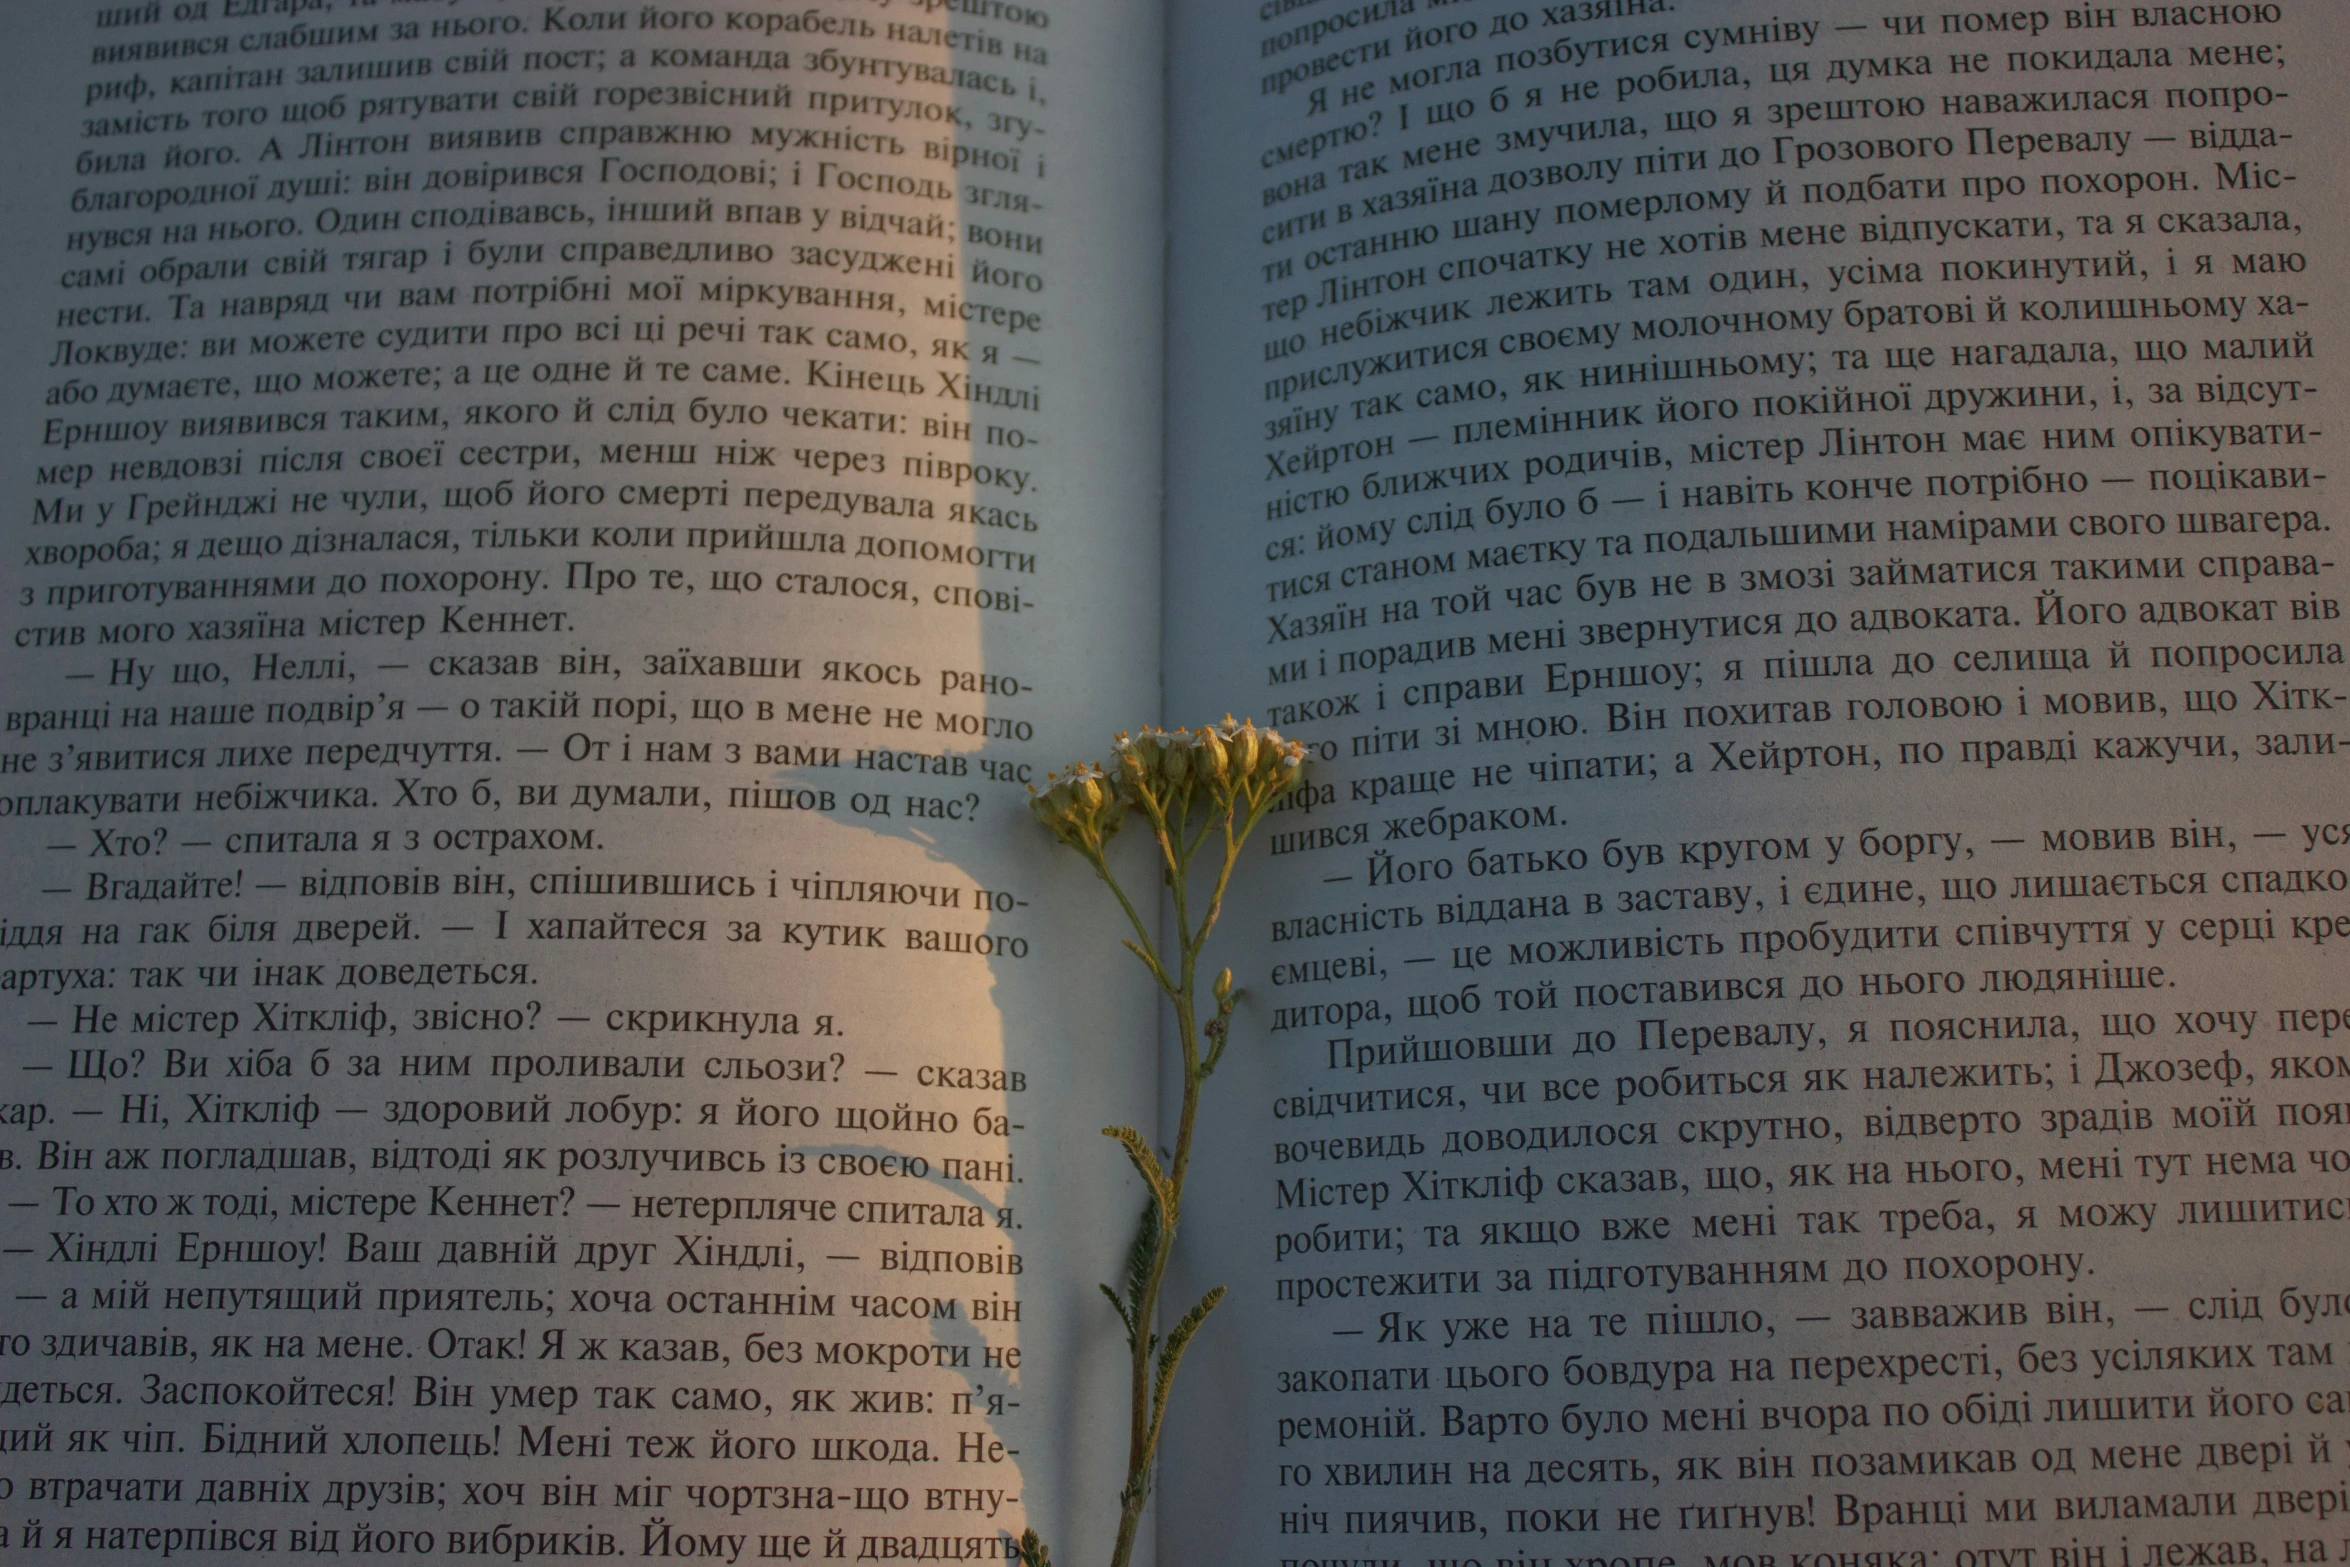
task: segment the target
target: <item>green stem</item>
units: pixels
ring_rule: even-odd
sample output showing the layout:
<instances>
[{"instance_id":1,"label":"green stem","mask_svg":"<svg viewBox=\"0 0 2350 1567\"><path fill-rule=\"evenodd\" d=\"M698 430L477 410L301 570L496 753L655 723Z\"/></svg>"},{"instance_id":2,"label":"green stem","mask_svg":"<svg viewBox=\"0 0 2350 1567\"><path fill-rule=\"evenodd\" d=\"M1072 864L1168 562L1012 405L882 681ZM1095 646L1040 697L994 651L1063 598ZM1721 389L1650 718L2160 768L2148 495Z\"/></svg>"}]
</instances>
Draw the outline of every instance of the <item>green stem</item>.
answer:
<instances>
[{"instance_id":1,"label":"green stem","mask_svg":"<svg viewBox=\"0 0 2350 1567\"><path fill-rule=\"evenodd\" d=\"M1158 1303L1173 1247L1196 1123L1200 1087L1205 1078L1199 1071L1193 1007L1188 983L1197 954L1197 947L1187 942L1184 957L1185 990L1175 998L1186 1066L1182 1108L1169 1184L1178 1208L1161 1212L1159 1235L1141 1299L1137 1329L1131 1344L1131 1420L1128 1474L1121 1496L1120 1526L1111 1567L1128 1567L1139 1523L1147 1501L1163 1409L1155 1408L1151 1393L1151 1355L1157 1341L1149 1326L1156 1321Z\"/></svg>"},{"instance_id":2,"label":"green stem","mask_svg":"<svg viewBox=\"0 0 2350 1567\"><path fill-rule=\"evenodd\" d=\"M1216 823L1212 820L1187 838L1180 818L1172 822L1151 813L1175 909L1180 959L1172 976L1129 900L1104 867L1103 872L1143 941L1144 958L1175 1011L1183 1065L1183 1096L1168 1184L1171 1200L1161 1207L1157 1239L1138 1304L1136 1330L1130 1343L1130 1423L1128 1467L1111 1567L1128 1567L1151 1486L1151 1476L1165 1411L1153 1397L1152 1362L1158 1306L1181 1219L1181 1206L1196 1132L1200 1092L1207 1073L1201 1054L1196 1001L1197 962L1220 916L1223 896L1237 860L1239 845L1230 813L1222 814L1224 845L1206 910L1196 930L1190 924L1190 865Z\"/></svg>"},{"instance_id":3,"label":"green stem","mask_svg":"<svg viewBox=\"0 0 2350 1567\"><path fill-rule=\"evenodd\" d=\"M1271 794L1229 797L1219 811L1201 794L1186 790L1168 799L1166 809L1146 793L1138 803L1151 825L1173 909L1178 945L1173 973L1157 939L1110 870L1105 856L1088 855L1101 879L1110 886L1138 939L1128 944L1149 969L1175 1012L1183 1071L1181 1111L1155 1237L1130 1326L1130 1422L1128 1464L1111 1567L1128 1567L1152 1485L1152 1472L1175 1371L1170 1361L1163 1389L1153 1382L1153 1356L1162 1348L1154 1326L1182 1215L1182 1204L1195 1137L1201 1089L1229 1041L1231 1000L1219 999L1215 1012L1214 1049L1203 1056L1196 992L1199 959L1221 915L1223 900L1245 842L1270 802ZM1220 829L1221 849L1198 926L1191 924L1191 870L1199 852ZM1186 831L1194 804L1208 805L1197 831Z\"/></svg>"},{"instance_id":4,"label":"green stem","mask_svg":"<svg viewBox=\"0 0 2350 1567\"><path fill-rule=\"evenodd\" d=\"M1155 942L1133 905L1108 869L1106 859L1098 859L1094 861L1097 873L1117 898L1138 938L1135 948L1163 990L1172 994L1172 986L1157 955Z\"/></svg>"}]
</instances>

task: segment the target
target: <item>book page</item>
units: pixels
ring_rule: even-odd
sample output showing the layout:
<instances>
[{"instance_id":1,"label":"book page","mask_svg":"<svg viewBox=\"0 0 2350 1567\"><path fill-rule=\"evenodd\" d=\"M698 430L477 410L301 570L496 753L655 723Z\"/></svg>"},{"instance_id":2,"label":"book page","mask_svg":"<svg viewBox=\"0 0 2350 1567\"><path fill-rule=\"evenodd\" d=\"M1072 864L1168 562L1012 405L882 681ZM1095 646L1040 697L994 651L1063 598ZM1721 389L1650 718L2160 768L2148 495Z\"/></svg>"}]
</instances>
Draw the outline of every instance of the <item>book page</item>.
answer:
<instances>
[{"instance_id":1,"label":"book page","mask_svg":"<svg viewBox=\"0 0 2350 1567\"><path fill-rule=\"evenodd\" d=\"M2343 1511L2336 1247L2346 1200L2337 973L2340 591L2327 511L2329 248L2342 242L2320 8L2290 4L1918 10L1584 1L1543 6L1269 0L1178 7L1171 343L1170 710L1247 710L1314 745L1313 791L1277 821L1231 913L1254 1002L1218 1083L1188 1282L1235 1287L1202 1346L1161 1530L1171 1558L1305 1562L1858 1561L2035 1567L2331 1558L2322 1521Z\"/></svg>"},{"instance_id":2,"label":"book page","mask_svg":"<svg viewBox=\"0 0 2350 1567\"><path fill-rule=\"evenodd\" d=\"M1132 974L1091 968L1096 888L1027 821L1025 783L1156 710L1158 42L1143 8L841 0L785 6L144 0L48 8L11 31L7 469L18 501L4 777L8 1018L0 1542L20 1553L1000 1560L1027 1520L1082 1551L1071 1499L1115 1492L1117 1458L1075 1440L1118 1385L1117 1345L1086 1301L1131 1217L1096 1127L1151 1114L1148 1063L1114 1046L1151 1005Z\"/></svg>"}]
</instances>

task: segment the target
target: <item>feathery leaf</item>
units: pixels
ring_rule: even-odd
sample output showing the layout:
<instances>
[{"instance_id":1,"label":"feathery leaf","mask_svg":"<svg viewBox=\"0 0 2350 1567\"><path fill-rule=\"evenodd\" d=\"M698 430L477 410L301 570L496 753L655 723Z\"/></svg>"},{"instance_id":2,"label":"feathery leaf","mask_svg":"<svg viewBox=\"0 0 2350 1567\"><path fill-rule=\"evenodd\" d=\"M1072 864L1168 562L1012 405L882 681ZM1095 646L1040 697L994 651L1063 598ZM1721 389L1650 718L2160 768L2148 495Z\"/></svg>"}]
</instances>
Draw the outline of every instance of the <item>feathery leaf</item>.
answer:
<instances>
[{"instance_id":1,"label":"feathery leaf","mask_svg":"<svg viewBox=\"0 0 2350 1567\"><path fill-rule=\"evenodd\" d=\"M1163 1212L1173 1207L1173 1192L1156 1154L1137 1130L1128 1126L1103 1128L1103 1135L1117 1140L1125 1150L1132 1164L1144 1180L1151 1196Z\"/></svg>"},{"instance_id":2,"label":"feathery leaf","mask_svg":"<svg viewBox=\"0 0 2350 1567\"><path fill-rule=\"evenodd\" d=\"M1127 1314L1131 1330L1141 1324L1144 1299L1160 1240L1160 1210L1155 1197L1147 1200L1139 1217L1135 1237L1130 1247L1126 1265Z\"/></svg>"},{"instance_id":3,"label":"feathery leaf","mask_svg":"<svg viewBox=\"0 0 2350 1567\"><path fill-rule=\"evenodd\" d=\"M1116 1292L1108 1284L1101 1284L1097 1286L1112 1305L1126 1329L1130 1347L1134 1337L1134 1324L1125 1304Z\"/></svg>"},{"instance_id":4,"label":"feathery leaf","mask_svg":"<svg viewBox=\"0 0 2350 1567\"><path fill-rule=\"evenodd\" d=\"M1225 1286L1216 1286L1168 1332L1163 1346L1158 1351L1158 1370L1153 1389L1153 1428L1164 1416L1168 1392L1180 1361L1191 1339L1226 1294Z\"/></svg>"},{"instance_id":5,"label":"feathery leaf","mask_svg":"<svg viewBox=\"0 0 2350 1567\"><path fill-rule=\"evenodd\" d=\"M1216 1286L1168 1332L1166 1348L1161 1359L1179 1358L1184 1349L1208 1316L1220 1303L1226 1293L1225 1286Z\"/></svg>"}]
</instances>

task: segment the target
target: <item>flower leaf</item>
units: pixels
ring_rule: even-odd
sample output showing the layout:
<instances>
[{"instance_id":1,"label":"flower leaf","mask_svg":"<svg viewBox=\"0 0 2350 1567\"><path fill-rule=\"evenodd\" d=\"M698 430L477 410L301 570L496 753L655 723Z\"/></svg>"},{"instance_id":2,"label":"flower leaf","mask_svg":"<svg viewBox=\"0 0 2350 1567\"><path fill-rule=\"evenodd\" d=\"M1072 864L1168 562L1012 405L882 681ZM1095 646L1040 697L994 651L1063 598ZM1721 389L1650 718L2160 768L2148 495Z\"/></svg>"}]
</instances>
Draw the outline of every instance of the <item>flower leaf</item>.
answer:
<instances>
[{"instance_id":1,"label":"flower leaf","mask_svg":"<svg viewBox=\"0 0 2350 1567\"><path fill-rule=\"evenodd\" d=\"M1097 1286L1109 1301L1125 1326L1130 1346L1134 1336L1134 1326L1133 1321L1124 1302L1116 1292L1107 1284L1101 1284Z\"/></svg>"},{"instance_id":2,"label":"flower leaf","mask_svg":"<svg viewBox=\"0 0 2350 1567\"><path fill-rule=\"evenodd\" d=\"M1193 1336L1226 1294L1225 1286L1216 1286L1170 1330L1158 1355L1158 1370L1153 1391L1154 1420L1163 1419L1168 1393L1178 1365Z\"/></svg>"},{"instance_id":3,"label":"flower leaf","mask_svg":"<svg viewBox=\"0 0 2350 1567\"><path fill-rule=\"evenodd\" d=\"M1172 1190L1155 1153L1137 1130L1127 1126L1103 1128L1103 1134L1120 1142L1163 1213L1173 1211L1174 1206Z\"/></svg>"},{"instance_id":4,"label":"flower leaf","mask_svg":"<svg viewBox=\"0 0 2350 1567\"><path fill-rule=\"evenodd\" d=\"M1128 1254L1126 1270L1127 1295L1125 1308L1122 1312L1128 1323L1130 1344L1139 1330L1150 1276L1160 1241L1161 1230L1159 1205L1154 1197L1147 1201L1138 1220L1137 1230Z\"/></svg>"}]
</instances>

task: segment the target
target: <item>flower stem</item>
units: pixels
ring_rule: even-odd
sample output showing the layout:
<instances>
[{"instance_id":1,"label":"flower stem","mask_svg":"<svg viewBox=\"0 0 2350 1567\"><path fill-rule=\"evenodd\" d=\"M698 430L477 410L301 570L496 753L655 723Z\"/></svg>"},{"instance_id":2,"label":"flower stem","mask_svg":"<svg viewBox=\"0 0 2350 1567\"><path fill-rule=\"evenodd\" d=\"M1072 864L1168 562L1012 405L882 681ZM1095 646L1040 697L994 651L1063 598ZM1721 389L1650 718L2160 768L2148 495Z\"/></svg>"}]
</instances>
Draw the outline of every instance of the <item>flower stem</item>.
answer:
<instances>
[{"instance_id":1,"label":"flower stem","mask_svg":"<svg viewBox=\"0 0 2350 1567\"><path fill-rule=\"evenodd\" d=\"M1192 861L1209 836L1206 828L1186 842L1179 823L1154 822L1174 903L1179 951L1172 975L1155 942L1145 941L1144 957L1175 1012L1183 1069L1182 1101L1167 1184L1172 1199L1163 1206L1130 1342L1130 1426L1127 1477L1121 1493L1120 1523L1110 1567L1128 1567L1148 1497L1165 1410L1163 1397L1154 1396L1152 1359L1160 1337L1152 1330L1181 1219L1181 1204L1196 1132L1201 1087L1207 1076L1200 1045L1196 992L1198 959L1220 915L1223 895L1237 859L1238 844L1227 816L1223 848L1206 912L1195 930L1189 920L1189 875ZM1140 934L1143 924L1105 865L1101 869Z\"/></svg>"},{"instance_id":2,"label":"flower stem","mask_svg":"<svg viewBox=\"0 0 2350 1567\"><path fill-rule=\"evenodd\" d=\"M1147 1138L1130 1126L1103 1129L1123 1146L1150 1193L1129 1256L1124 1292L1103 1286L1129 1331L1131 1406L1127 1470L1111 1567L1128 1567L1153 1484L1156 1455L1179 1362L1195 1334L1226 1293L1218 1286L1159 1332L1159 1307L1180 1226L1202 1088L1228 1047L1236 995L1227 969L1214 982L1212 1015L1203 1024L1196 991L1200 957L1220 918L1226 892L1246 839L1276 799L1297 783L1308 747L1227 717L1222 726L1117 738L1118 760L1109 767L1075 763L1030 802L1037 819L1063 843L1081 853L1114 894L1135 936L1124 943L1147 968L1174 1011L1182 1068L1182 1099L1172 1154L1164 1167ZM1104 845L1130 813L1148 821L1175 932L1171 951L1113 874ZM1219 843L1197 925L1193 924L1193 865L1212 841ZM1026 1567L1049 1567L1049 1554L1034 1530L1028 1530L1017 1553Z\"/></svg>"}]
</instances>

